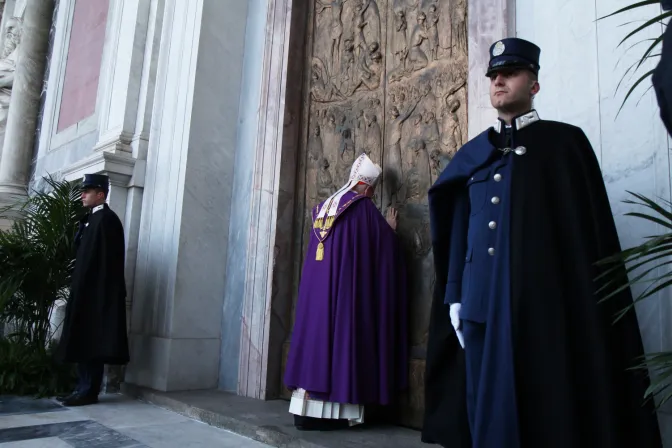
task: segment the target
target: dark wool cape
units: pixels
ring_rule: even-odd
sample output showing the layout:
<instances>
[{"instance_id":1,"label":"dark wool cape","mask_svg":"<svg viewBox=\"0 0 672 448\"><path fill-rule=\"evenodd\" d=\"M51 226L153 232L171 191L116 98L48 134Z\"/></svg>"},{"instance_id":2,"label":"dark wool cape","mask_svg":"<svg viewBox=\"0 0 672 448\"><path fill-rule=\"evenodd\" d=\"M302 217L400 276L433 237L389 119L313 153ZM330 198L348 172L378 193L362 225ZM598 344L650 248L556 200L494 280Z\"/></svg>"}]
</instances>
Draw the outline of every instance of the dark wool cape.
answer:
<instances>
[{"instance_id":1,"label":"dark wool cape","mask_svg":"<svg viewBox=\"0 0 672 448\"><path fill-rule=\"evenodd\" d=\"M103 209L86 216L82 222L77 237L78 245L70 295L66 309L66 314L59 346L59 356L63 362L85 362L92 361L115 365L128 364L129 354L126 327L126 289L124 275L124 261L125 251L123 227L118 217L106 204Z\"/></svg>"},{"instance_id":2,"label":"dark wool cape","mask_svg":"<svg viewBox=\"0 0 672 448\"><path fill-rule=\"evenodd\" d=\"M660 116L669 134L672 135L672 27L667 26L663 35L661 57L652 75L652 83L657 99L660 110ZM664 10L672 10L672 0L667 1L665 0L661 2Z\"/></svg>"},{"instance_id":3,"label":"dark wool cape","mask_svg":"<svg viewBox=\"0 0 672 448\"><path fill-rule=\"evenodd\" d=\"M637 363L643 349L636 315L632 312L613 325L614 314L633 301L629 288L600 305L595 291L602 285L594 280L603 269L594 263L621 250L602 175L595 154L583 131L571 125L541 120L516 132L515 146L522 145L528 149L522 157L513 155L510 189L509 239L510 255L508 260L510 277L494 286L510 296L512 342L519 432L522 447L582 447L601 448L660 447L661 442L657 420L652 404L642 405L648 378L640 372L625 371ZM450 447L472 447L465 400L465 357L450 322L448 306L444 302L449 264L456 255L451 250L467 237L452 224L464 214L469 217L469 200L466 182L475 171L503 155L492 145L496 134L490 129L468 143L457 153L429 192L432 237L437 279L430 323L426 373L426 405L422 441ZM483 359L484 368L497 369Z\"/></svg>"}]
</instances>

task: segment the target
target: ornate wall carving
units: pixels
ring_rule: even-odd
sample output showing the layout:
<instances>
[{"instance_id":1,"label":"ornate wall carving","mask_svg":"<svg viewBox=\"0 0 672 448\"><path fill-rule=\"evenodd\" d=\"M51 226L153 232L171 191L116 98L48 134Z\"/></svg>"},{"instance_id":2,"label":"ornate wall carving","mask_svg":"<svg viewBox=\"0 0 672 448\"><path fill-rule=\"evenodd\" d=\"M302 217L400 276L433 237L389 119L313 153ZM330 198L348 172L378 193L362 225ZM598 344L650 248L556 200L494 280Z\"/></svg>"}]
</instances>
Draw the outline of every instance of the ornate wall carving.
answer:
<instances>
[{"instance_id":1,"label":"ornate wall carving","mask_svg":"<svg viewBox=\"0 0 672 448\"><path fill-rule=\"evenodd\" d=\"M311 207L324 200L346 182L350 167L357 155L364 152L383 167L383 184L378 187L375 200L383 213L390 205L399 209L398 233L404 244L410 284L410 339L412 358L424 360L434 276L429 229L427 191L445 164L465 141L467 134L466 110L467 52L467 0L311 0L313 4L308 23L308 59L306 63L307 84L305 93L303 126L307 128L300 165L305 172L304 193L302 201L304 229L300 257L304 256L309 233ZM417 370L417 361L412 361L411 370Z\"/></svg>"}]
</instances>

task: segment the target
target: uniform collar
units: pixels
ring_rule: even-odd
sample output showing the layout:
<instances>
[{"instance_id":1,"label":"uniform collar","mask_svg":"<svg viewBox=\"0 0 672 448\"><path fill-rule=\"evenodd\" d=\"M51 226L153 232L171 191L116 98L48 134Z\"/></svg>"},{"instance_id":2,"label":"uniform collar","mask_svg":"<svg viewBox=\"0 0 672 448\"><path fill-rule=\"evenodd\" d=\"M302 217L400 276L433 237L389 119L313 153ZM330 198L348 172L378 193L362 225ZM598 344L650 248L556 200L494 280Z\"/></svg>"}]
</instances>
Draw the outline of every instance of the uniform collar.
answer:
<instances>
[{"instance_id":1,"label":"uniform collar","mask_svg":"<svg viewBox=\"0 0 672 448\"><path fill-rule=\"evenodd\" d=\"M91 214L93 214L98 211L104 209L105 204L101 204L101 205L95 207L91 209Z\"/></svg>"},{"instance_id":2,"label":"uniform collar","mask_svg":"<svg viewBox=\"0 0 672 448\"><path fill-rule=\"evenodd\" d=\"M532 110L513 119L511 127L515 130L521 130L526 127L535 122L541 120L536 110ZM507 126L504 121L498 118L497 122L492 126L496 133L501 133Z\"/></svg>"}]
</instances>

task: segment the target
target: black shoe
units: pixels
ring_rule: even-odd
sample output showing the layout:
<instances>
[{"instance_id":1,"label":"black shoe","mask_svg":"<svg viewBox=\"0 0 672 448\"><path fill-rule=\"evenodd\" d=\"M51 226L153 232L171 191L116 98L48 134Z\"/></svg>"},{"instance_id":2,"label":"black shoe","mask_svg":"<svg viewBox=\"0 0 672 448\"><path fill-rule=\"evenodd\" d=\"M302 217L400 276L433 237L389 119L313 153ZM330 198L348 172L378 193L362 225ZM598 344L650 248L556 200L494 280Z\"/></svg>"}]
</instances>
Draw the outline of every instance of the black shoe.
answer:
<instances>
[{"instance_id":1,"label":"black shoe","mask_svg":"<svg viewBox=\"0 0 672 448\"><path fill-rule=\"evenodd\" d=\"M63 405L68 407L72 407L89 405L98 403L98 397L90 395L82 395L76 394L63 401Z\"/></svg>"},{"instance_id":2,"label":"black shoe","mask_svg":"<svg viewBox=\"0 0 672 448\"><path fill-rule=\"evenodd\" d=\"M342 419L322 419L310 417L294 415L294 425L297 430L306 431L331 431L349 428L349 424L348 420Z\"/></svg>"},{"instance_id":3,"label":"black shoe","mask_svg":"<svg viewBox=\"0 0 672 448\"><path fill-rule=\"evenodd\" d=\"M58 402L64 403L63 402L72 398L77 395L77 391L74 391L67 395L66 395L57 396L56 399Z\"/></svg>"}]
</instances>

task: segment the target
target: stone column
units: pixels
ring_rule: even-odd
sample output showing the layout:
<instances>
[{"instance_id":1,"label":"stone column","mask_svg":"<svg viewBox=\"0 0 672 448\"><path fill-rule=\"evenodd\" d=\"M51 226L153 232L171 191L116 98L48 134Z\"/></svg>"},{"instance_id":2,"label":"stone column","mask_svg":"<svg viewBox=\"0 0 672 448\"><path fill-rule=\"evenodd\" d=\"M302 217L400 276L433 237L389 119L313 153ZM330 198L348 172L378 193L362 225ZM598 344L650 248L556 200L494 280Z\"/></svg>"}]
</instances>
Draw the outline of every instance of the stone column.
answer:
<instances>
[{"instance_id":1,"label":"stone column","mask_svg":"<svg viewBox=\"0 0 672 448\"><path fill-rule=\"evenodd\" d=\"M0 161L0 200L25 195L29 176L43 81L47 58L49 33L55 4L54 0L28 0L24 18L22 41L19 50L13 90L9 108L9 112L2 157Z\"/></svg>"}]
</instances>

